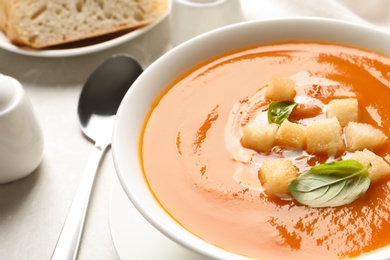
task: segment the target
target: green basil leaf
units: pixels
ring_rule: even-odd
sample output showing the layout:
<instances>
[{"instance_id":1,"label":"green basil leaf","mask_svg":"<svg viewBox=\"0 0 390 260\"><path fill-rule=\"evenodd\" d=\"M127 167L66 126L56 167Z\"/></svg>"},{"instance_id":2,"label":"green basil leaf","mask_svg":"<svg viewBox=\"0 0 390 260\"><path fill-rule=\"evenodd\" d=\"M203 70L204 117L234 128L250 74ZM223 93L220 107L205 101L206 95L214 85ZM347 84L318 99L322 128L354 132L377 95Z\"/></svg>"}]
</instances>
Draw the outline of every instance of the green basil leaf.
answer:
<instances>
[{"instance_id":1,"label":"green basil leaf","mask_svg":"<svg viewBox=\"0 0 390 260\"><path fill-rule=\"evenodd\" d=\"M322 164L312 167L309 171L309 173L316 174L328 174L343 175L348 174L362 170L364 167L362 164L355 160L343 160L341 161L333 162ZM366 173L368 174L367 170Z\"/></svg>"},{"instance_id":2,"label":"green basil leaf","mask_svg":"<svg viewBox=\"0 0 390 260\"><path fill-rule=\"evenodd\" d=\"M276 102L271 102L268 108L268 121L271 125L271 123L275 123L279 125L285 120L288 119L293 109L297 104L297 103L290 101L274 101Z\"/></svg>"},{"instance_id":3,"label":"green basil leaf","mask_svg":"<svg viewBox=\"0 0 390 260\"><path fill-rule=\"evenodd\" d=\"M291 182L288 187L290 192L294 199L304 205L317 208L318 207L335 207L348 204L365 194L370 184L370 179L368 174L368 170L371 166L371 163L364 168L359 162L360 166L358 169L357 164L350 162L353 160L346 160L347 162L342 161L338 162L319 165L314 171L310 170ZM347 172L345 167L346 163L352 165L353 171ZM340 172L334 171L337 167L338 165L343 170ZM318 170L319 168L323 170L321 174Z\"/></svg>"}]
</instances>

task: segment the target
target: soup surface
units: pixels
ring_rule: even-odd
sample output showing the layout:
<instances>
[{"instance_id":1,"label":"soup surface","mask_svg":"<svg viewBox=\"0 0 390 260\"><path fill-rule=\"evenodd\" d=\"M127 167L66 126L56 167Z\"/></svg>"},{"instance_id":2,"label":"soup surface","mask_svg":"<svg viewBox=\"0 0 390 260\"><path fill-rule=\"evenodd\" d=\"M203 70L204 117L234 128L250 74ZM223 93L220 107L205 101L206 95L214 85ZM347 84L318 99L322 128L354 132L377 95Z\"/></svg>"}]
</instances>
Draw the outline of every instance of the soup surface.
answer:
<instances>
[{"instance_id":1,"label":"soup surface","mask_svg":"<svg viewBox=\"0 0 390 260\"><path fill-rule=\"evenodd\" d=\"M325 104L334 98L357 97L359 102L359 121L373 125L390 137L390 88L390 59L374 53L349 47L322 43L284 43L250 48L227 54L197 66L174 82L155 104L146 123L141 145L144 172L151 189L163 207L184 227L204 240L232 252L258 259L318 259L335 259L353 257L390 245L390 179L386 177L379 182L372 184L364 196L347 205L337 207L313 208L301 205L290 197L268 196L262 188L258 173L262 160L273 155L262 155L241 146L242 126L253 117L261 115L261 105L264 100L264 90L273 75L279 74L294 79L297 87L297 99L315 98ZM390 162L390 144L387 142L374 152Z\"/></svg>"}]
</instances>

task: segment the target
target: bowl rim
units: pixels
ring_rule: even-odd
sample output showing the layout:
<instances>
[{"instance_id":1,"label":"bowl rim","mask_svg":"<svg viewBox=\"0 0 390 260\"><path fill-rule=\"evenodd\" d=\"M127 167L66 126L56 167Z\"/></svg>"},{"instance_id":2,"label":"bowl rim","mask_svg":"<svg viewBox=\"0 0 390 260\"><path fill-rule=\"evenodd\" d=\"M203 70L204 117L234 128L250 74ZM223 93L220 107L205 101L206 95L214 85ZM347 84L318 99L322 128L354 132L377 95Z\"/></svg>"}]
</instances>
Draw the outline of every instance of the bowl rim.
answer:
<instances>
[{"instance_id":1,"label":"bowl rim","mask_svg":"<svg viewBox=\"0 0 390 260\"><path fill-rule=\"evenodd\" d=\"M329 18L311 17L286 17L246 21L216 29L193 38L173 48L159 58L144 71L127 92L118 110L112 138L112 147L114 164L119 181L127 196L135 207L148 222L169 238L188 249L214 259L248 259L247 257L235 254L210 244L185 229L168 215L150 191L140 166L139 141L143 123L155 98L179 75L202 61L234 49L245 46L250 47L251 43L266 44L293 40L288 38L285 34L292 35L297 34L305 37L297 37L303 41L324 41L348 45L370 50L377 51L386 56L390 56L390 48L386 48L385 40L390 41L390 33L374 26ZM386 259L390 252L390 247L385 247L355 259ZM252 36L249 32L255 32L260 29L262 33L270 33L270 28L279 30L272 34ZM135 115L136 104L130 104L146 98L147 102L142 103L138 102L141 107ZM128 118L133 114L137 118L133 119L139 123L133 125ZM248 41L241 39L245 34L256 38ZM227 39L232 40L225 45L220 45ZM157 88L152 83L156 84L156 74L159 79ZM129 148L132 156L131 161L129 153L125 155L124 151L129 152ZM143 187L136 187L143 180ZM345 34L336 34L342 30ZM166 67L172 68L168 73ZM189 59L181 59L186 55ZM156 210L159 215L155 215Z\"/></svg>"}]
</instances>

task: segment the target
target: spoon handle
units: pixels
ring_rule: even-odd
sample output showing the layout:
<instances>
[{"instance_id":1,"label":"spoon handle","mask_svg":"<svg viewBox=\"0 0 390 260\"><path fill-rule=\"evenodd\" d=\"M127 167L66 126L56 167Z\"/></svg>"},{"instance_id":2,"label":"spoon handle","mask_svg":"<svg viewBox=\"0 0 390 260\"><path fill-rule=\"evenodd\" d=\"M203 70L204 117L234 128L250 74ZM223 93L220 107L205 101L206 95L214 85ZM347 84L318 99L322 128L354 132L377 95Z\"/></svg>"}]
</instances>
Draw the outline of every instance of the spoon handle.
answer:
<instances>
[{"instance_id":1,"label":"spoon handle","mask_svg":"<svg viewBox=\"0 0 390 260\"><path fill-rule=\"evenodd\" d=\"M53 260L71 260L76 259L77 253L82 232L85 218L92 189L97 170L101 160L109 144L100 145L96 143L90 156L83 175L80 182L71 206L66 219L60 235L51 258Z\"/></svg>"}]
</instances>

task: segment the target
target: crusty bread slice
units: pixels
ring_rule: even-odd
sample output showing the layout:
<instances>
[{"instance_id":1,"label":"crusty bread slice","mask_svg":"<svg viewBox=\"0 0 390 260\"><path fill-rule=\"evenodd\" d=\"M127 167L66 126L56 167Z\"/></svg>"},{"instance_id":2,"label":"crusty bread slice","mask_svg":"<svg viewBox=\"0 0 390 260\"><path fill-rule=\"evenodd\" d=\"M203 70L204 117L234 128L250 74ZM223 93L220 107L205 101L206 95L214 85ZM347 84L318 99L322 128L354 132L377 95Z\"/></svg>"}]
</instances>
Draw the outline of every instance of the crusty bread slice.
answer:
<instances>
[{"instance_id":1,"label":"crusty bread slice","mask_svg":"<svg viewBox=\"0 0 390 260\"><path fill-rule=\"evenodd\" d=\"M128 29L137 28L152 23L167 11L168 5L167 0L49 0L0 0L0 27L5 33L11 42L15 44L29 46L35 48L41 48L80 40Z\"/></svg>"}]
</instances>

